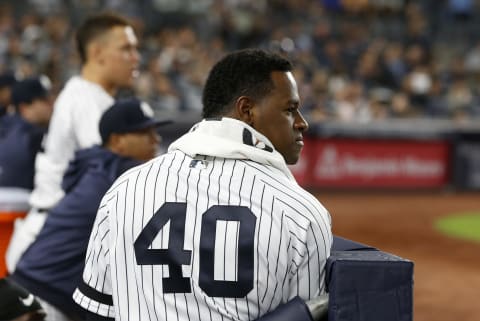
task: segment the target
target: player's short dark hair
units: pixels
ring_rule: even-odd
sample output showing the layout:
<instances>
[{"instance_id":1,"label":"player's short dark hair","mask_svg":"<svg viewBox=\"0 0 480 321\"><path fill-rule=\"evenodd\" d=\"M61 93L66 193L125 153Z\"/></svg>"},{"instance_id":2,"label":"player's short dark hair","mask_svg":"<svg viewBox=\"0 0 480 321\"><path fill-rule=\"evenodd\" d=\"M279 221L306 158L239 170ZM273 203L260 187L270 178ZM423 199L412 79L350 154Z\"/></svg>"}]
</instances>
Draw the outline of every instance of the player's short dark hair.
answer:
<instances>
[{"instance_id":1,"label":"player's short dark hair","mask_svg":"<svg viewBox=\"0 0 480 321\"><path fill-rule=\"evenodd\" d=\"M292 65L290 61L278 54L258 49L245 49L230 53L217 62L211 70L209 74L204 88L202 100L203 104L203 117L207 118L220 117L227 113L231 110L233 102L240 96L248 96L254 99L260 99L264 97L273 89L274 85L270 75L274 71L288 72L292 70Z\"/></svg>"},{"instance_id":2,"label":"player's short dark hair","mask_svg":"<svg viewBox=\"0 0 480 321\"><path fill-rule=\"evenodd\" d=\"M108 31L112 28L118 26L129 26L130 22L125 18L121 16L114 13L105 12L95 15L88 17L80 26L77 30L75 35L75 39L78 52L82 63L85 63L87 59L87 54L86 52L88 44L94 39Z\"/></svg>"}]
</instances>

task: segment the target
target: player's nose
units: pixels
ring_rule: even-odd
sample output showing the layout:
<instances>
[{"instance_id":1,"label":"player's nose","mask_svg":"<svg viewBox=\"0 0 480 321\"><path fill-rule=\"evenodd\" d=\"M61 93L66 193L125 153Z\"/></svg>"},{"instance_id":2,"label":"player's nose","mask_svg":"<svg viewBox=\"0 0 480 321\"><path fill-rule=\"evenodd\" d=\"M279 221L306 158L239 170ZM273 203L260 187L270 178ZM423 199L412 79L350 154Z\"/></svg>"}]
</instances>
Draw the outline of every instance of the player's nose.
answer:
<instances>
[{"instance_id":1,"label":"player's nose","mask_svg":"<svg viewBox=\"0 0 480 321\"><path fill-rule=\"evenodd\" d=\"M294 127L295 129L301 131L299 132L304 132L309 129L309 125L308 123L301 113L302 112L298 111L295 118Z\"/></svg>"},{"instance_id":2,"label":"player's nose","mask_svg":"<svg viewBox=\"0 0 480 321\"><path fill-rule=\"evenodd\" d=\"M132 51L132 59L137 65L141 60L141 55L138 49L136 48L135 47Z\"/></svg>"}]
</instances>

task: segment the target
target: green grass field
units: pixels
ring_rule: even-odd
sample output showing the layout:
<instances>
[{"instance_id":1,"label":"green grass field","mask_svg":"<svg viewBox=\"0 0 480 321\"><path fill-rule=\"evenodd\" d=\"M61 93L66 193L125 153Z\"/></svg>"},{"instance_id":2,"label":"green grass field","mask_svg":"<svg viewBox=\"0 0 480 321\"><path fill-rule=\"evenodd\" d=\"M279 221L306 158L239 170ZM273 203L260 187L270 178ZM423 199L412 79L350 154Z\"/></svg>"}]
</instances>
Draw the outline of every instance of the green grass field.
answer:
<instances>
[{"instance_id":1,"label":"green grass field","mask_svg":"<svg viewBox=\"0 0 480 321\"><path fill-rule=\"evenodd\" d=\"M471 212L469 213L461 213L450 216L445 217L440 219L435 222L435 228L440 231L450 236L480 242L480 212Z\"/></svg>"}]
</instances>

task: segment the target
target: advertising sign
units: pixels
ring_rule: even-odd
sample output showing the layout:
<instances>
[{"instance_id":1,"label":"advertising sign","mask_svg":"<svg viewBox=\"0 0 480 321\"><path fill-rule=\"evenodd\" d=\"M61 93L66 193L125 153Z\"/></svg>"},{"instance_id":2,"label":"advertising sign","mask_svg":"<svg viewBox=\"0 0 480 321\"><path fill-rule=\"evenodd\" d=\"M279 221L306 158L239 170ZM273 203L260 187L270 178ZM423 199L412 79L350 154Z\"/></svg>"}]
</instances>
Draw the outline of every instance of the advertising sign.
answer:
<instances>
[{"instance_id":1,"label":"advertising sign","mask_svg":"<svg viewBox=\"0 0 480 321\"><path fill-rule=\"evenodd\" d=\"M450 147L447 141L383 140L327 139L310 139L305 141L305 146L300 163L292 167L292 171L301 185L312 187L397 187L402 188L441 187L449 182L449 169Z\"/></svg>"}]
</instances>

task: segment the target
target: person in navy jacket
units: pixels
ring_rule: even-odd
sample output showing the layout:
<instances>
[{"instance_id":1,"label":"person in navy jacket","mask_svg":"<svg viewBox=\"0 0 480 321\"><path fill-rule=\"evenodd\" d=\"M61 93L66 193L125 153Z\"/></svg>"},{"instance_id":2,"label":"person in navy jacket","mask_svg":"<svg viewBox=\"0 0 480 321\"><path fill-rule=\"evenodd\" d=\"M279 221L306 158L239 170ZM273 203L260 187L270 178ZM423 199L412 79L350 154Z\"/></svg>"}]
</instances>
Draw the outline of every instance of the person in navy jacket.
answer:
<instances>
[{"instance_id":1,"label":"person in navy jacket","mask_svg":"<svg viewBox=\"0 0 480 321\"><path fill-rule=\"evenodd\" d=\"M130 168L154 157L158 150L160 139L157 133L157 127L169 122L155 120L149 106L136 99L117 100L103 115L99 125L103 145L77 151L64 176L62 186L66 194L57 205L49 211L47 220L36 240L23 255L10 278L40 298L48 317L49 313L62 313L65 320L80 318L84 319L84 312L72 299L73 292L82 279L82 274L87 247L91 230L99 204L104 194L117 177Z\"/></svg>"},{"instance_id":2,"label":"person in navy jacket","mask_svg":"<svg viewBox=\"0 0 480 321\"><path fill-rule=\"evenodd\" d=\"M34 165L36 153L40 150L43 137L47 129L52 112L52 104L50 92L51 85L49 80L46 76L28 78L15 83L12 88L11 99L16 112L6 115L0 119L0 187L14 187L29 190L33 189Z\"/></svg>"}]
</instances>

